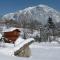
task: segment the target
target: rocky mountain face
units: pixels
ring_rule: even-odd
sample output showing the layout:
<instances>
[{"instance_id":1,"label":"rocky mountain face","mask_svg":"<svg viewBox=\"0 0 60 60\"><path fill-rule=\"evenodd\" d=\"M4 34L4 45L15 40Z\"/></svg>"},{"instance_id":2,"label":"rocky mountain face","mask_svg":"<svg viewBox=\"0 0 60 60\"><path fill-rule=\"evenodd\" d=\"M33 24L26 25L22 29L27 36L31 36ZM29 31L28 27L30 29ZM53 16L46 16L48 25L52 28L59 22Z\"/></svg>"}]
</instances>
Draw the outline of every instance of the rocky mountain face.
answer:
<instances>
[{"instance_id":1,"label":"rocky mountain face","mask_svg":"<svg viewBox=\"0 0 60 60\"><path fill-rule=\"evenodd\" d=\"M2 19L5 20L11 20L11 19L15 20L19 22L24 21L37 20L37 21L43 23L41 24L46 24L49 17L49 16L53 18L52 19L55 23L58 22L56 23L60 22L60 13L54 9L48 6L44 5L39 5L37 6L29 7L22 10L20 10L14 13L9 13L3 16Z\"/></svg>"}]
</instances>

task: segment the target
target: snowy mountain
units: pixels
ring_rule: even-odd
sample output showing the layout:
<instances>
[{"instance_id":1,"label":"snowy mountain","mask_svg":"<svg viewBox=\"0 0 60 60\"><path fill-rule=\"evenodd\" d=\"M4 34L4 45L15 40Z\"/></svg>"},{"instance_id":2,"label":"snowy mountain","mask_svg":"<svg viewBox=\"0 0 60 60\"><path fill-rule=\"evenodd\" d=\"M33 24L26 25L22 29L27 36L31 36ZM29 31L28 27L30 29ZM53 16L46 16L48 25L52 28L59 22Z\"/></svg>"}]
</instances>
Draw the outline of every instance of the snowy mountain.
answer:
<instances>
[{"instance_id":1,"label":"snowy mountain","mask_svg":"<svg viewBox=\"0 0 60 60\"><path fill-rule=\"evenodd\" d=\"M45 5L41 5L43 4L40 5L26 8L22 10L20 10L14 13L9 13L3 16L2 19L5 20L5 19L10 20L11 19L19 21L22 20L36 20L43 23L44 24L46 24L49 16L51 16L54 22L60 22L60 12L59 12L52 8Z\"/></svg>"}]
</instances>

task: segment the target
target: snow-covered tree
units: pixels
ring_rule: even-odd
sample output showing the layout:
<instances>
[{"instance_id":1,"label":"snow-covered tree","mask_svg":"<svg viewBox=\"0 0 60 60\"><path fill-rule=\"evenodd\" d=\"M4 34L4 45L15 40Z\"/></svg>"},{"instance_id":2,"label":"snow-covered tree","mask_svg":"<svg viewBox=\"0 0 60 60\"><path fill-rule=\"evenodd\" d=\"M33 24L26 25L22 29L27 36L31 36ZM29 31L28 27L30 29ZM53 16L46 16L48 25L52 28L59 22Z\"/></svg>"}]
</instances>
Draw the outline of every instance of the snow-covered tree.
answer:
<instances>
[{"instance_id":1,"label":"snow-covered tree","mask_svg":"<svg viewBox=\"0 0 60 60\"><path fill-rule=\"evenodd\" d=\"M49 17L48 20L48 24L47 22L48 28L48 39L49 37L50 36L55 36L55 29L56 27L52 19L52 17ZM52 39L55 40L55 37Z\"/></svg>"}]
</instances>

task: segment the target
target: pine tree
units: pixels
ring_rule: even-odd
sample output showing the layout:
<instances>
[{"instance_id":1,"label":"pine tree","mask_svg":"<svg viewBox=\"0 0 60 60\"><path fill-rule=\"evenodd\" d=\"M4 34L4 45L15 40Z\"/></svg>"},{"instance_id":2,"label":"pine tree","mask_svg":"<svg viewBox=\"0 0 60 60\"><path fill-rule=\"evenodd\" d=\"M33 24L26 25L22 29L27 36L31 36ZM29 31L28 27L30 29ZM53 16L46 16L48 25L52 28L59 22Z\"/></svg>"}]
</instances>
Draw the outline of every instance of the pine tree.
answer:
<instances>
[{"instance_id":1,"label":"pine tree","mask_svg":"<svg viewBox=\"0 0 60 60\"><path fill-rule=\"evenodd\" d=\"M54 22L53 22L51 17L49 17L48 20L48 29L49 33L48 31L48 36L52 36L50 35L55 36L55 30L56 26L55 26ZM52 39L55 40L55 37ZM50 37L49 40L50 42Z\"/></svg>"},{"instance_id":2,"label":"pine tree","mask_svg":"<svg viewBox=\"0 0 60 60\"><path fill-rule=\"evenodd\" d=\"M49 17L48 20L48 28L53 29L55 28L55 26L54 22L53 22L51 17Z\"/></svg>"}]
</instances>

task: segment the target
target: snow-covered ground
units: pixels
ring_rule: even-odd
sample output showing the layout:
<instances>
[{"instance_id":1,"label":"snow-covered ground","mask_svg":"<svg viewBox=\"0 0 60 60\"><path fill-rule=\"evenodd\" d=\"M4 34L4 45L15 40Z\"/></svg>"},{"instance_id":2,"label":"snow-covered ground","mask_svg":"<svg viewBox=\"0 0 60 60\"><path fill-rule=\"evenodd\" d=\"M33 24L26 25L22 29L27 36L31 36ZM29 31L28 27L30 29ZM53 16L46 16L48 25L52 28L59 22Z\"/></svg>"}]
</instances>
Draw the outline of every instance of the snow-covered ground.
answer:
<instances>
[{"instance_id":1,"label":"snow-covered ground","mask_svg":"<svg viewBox=\"0 0 60 60\"><path fill-rule=\"evenodd\" d=\"M0 56L0 60L60 60L60 44L59 44L55 42L50 43L48 42L44 43L46 42L41 42L43 43L34 43L30 45L32 55L30 55L32 56L28 58L24 57L26 58L20 57L10 56L7 54L5 54L3 53L7 53L7 51L2 53L1 51L3 50L7 50L6 49L0 48Z\"/></svg>"},{"instance_id":2,"label":"snow-covered ground","mask_svg":"<svg viewBox=\"0 0 60 60\"><path fill-rule=\"evenodd\" d=\"M31 42L35 40L33 38L25 39L25 40L20 37L18 37L18 38L15 43L16 44L8 43L0 42L0 52L6 55L14 56L14 52L18 50L26 44Z\"/></svg>"}]
</instances>

